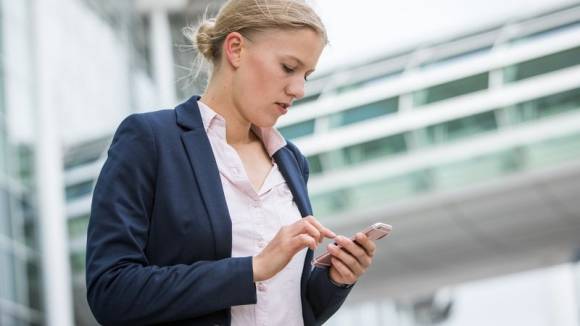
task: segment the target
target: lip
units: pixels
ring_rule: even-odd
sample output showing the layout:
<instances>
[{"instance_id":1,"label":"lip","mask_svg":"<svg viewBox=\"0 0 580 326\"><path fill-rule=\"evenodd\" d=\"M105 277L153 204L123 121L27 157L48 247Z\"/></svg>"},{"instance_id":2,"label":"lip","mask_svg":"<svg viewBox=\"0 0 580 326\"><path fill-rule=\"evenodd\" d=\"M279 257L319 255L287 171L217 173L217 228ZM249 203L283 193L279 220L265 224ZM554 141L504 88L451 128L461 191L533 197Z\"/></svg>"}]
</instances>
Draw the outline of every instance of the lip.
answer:
<instances>
[{"instance_id":1,"label":"lip","mask_svg":"<svg viewBox=\"0 0 580 326\"><path fill-rule=\"evenodd\" d=\"M282 114L286 114L287 113L290 106L289 104L281 102L276 102L276 106L277 106L279 110Z\"/></svg>"}]
</instances>

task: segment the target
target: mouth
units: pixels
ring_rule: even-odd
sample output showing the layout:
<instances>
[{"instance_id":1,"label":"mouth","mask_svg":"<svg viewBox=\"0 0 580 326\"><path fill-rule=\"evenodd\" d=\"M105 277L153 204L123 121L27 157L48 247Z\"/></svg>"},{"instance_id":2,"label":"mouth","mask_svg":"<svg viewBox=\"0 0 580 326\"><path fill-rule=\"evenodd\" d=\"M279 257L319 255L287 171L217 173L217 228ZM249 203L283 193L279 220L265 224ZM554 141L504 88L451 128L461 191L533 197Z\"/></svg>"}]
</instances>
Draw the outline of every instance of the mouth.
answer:
<instances>
[{"instance_id":1,"label":"mouth","mask_svg":"<svg viewBox=\"0 0 580 326\"><path fill-rule=\"evenodd\" d=\"M281 102L276 102L276 104L282 113L282 114L286 114L287 113L290 106L290 104Z\"/></svg>"}]
</instances>

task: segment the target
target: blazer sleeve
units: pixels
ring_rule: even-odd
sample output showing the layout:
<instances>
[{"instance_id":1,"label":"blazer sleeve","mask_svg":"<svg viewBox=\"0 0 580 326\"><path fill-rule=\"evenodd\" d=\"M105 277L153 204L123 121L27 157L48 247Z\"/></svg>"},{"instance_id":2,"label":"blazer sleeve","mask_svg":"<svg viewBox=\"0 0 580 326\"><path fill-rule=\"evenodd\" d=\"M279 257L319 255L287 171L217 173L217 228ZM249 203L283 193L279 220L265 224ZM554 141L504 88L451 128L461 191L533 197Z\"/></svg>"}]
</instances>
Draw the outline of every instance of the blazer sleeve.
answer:
<instances>
[{"instance_id":1,"label":"blazer sleeve","mask_svg":"<svg viewBox=\"0 0 580 326\"><path fill-rule=\"evenodd\" d=\"M147 244L149 225L155 192L157 158L155 136L145 114L136 114L129 117L122 122L114 137L108 153L108 158L103 167L95 187L88 231L86 265L87 299L92 311L99 322L108 325L144 325L193 318L226 309L231 306L256 303L256 292L253 278L251 257L228 258L214 261L199 261L194 263L169 266L155 266L150 264L145 252Z\"/></svg>"},{"instance_id":2,"label":"blazer sleeve","mask_svg":"<svg viewBox=\"0 0 580 326\"><path fill-rule=\"evenodd\" d=\"M341 287L336 285L330 280L329 269L314 267L311 271L307 287L307 298L316 319L317 324L321 324L327 321L340 307L346 299L352 287ZM305 183L308 183L309 173L309 165L307 160L300 152L295 152L299 158L300 165Z\"/></svg>"}]
</instances>

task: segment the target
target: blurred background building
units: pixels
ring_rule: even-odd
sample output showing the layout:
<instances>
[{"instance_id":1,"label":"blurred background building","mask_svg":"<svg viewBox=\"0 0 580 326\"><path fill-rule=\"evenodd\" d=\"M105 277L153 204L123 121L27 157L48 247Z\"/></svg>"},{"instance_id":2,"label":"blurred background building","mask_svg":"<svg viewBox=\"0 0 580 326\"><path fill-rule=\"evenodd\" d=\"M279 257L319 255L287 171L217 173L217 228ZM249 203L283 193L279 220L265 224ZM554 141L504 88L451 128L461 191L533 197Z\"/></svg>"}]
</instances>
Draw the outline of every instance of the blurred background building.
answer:
<instances>
[{"instance_id":1,"label":"blurred background building","mask_svg":"<svg viewBox=\"0 0 580 326\"><path fill-rule=\"evenodd\" d=\"M44 320L44 311L40 252L39 252L37 220L33 190L32 152L30 147L22 144L19 134L30 133L33 127L25 124L16 130L11 123L15 108L19 107L24 111L30 108L30 102L20 102L17 93L23 93L31 87L32 81L29 64L30 36L29 19L26 2L17 1L2 1L0 8L0 186L0 325L41 325Z\"/></svg>"},{"instance_id":2,"label":"blurred background building","mask_svg":"<svg viewBox=\"0 0 580 326\"><path fill-rule=\"evenodd\" d=\"M580 4L570 4L467 31L458 30L452 37L438 38L314 75L307 85L307 93L277 125L309 158L311 169L309 188L317 218L335 231L349 235L378 220L394 225L394 234L382 241L374 264L329 325L579 325L580 307L580 271L577 263L580 246L580 98ZM112 133L123 118L131 113L171 107L203 89L203 78L190 82L193 53L181 30L208 11L211 16L221 1L157 0L1 0L0 23L0 325L51 325L50 311L74 314L74 325L96 325L86 303L84 281L84 253L93 184L103 164ZM46 233L59 232L52 225L61 224L70 262L71 277L47 284L56 269L41 258L59 246L48 243ZM62 203L59 220L46 213L42 199L60 191ZM54 287L72 293L70 308L54 307ZM41 112L53 112L54 122L47 125ZM52 182L42 178L45 173L54 177Z\"/></svg>"}]
</instances>

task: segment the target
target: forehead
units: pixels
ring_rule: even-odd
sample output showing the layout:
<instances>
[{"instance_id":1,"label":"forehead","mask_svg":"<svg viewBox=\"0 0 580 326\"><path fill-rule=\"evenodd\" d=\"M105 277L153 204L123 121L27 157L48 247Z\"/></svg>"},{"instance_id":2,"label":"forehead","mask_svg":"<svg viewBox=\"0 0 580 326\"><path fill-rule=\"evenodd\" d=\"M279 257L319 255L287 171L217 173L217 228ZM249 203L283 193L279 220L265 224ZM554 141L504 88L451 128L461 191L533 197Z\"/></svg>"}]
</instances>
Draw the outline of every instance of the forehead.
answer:
<instances>
[{"instance_id":1,"label":"forehead","mask_svg":"<svg viewBox=\"0 0 580 326\"><path fill-rule=\"evenodd\" d=\"M314 66L324 47L324 42L322 36L315 31L309 28L304 28L300 29L273 29L259 32L251 36L252 46L258 51L266 51L277 56L297 59L306 65Z\"/></svg>"}]
</instances>

